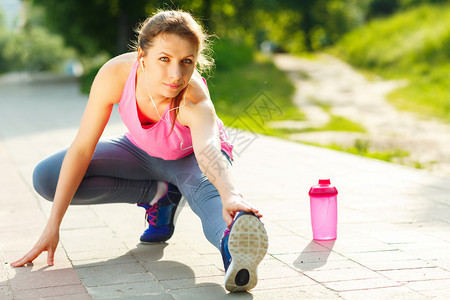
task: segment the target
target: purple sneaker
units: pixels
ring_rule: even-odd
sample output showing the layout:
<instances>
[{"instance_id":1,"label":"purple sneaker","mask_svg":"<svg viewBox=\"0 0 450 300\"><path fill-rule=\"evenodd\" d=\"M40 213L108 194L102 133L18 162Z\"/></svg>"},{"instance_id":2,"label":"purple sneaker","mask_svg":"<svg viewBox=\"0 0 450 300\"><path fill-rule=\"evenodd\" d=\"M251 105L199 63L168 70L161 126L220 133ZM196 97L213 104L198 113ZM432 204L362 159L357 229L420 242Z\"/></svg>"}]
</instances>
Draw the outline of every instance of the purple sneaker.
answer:
<instances>
[{"instance_id":1,"label":"purple sneaker","mask_svg":"<svg viewBox=\"0 0 450 300\"><path fill-rule=\"evenodd\" d=\"M140 241L143 243L158 243L166 241L173 235L176 219L183 205L180 205L182 196L177 187L167 182L168 188L167 193L153 205L145 204L137 204L137 205L146 209L146 214L145 216L149 226L140 237Z\"/></svg>"},{"instance_id":2,"label":"purple sneaker","mask_svg":"<svg viewBox=\"0 0 450 300\"><path fill-rule=\"evenodd\" d=\"M253 213L241 211L237 215L232 223L231 228L226 230L221 242L221 251L225 269L225 287L228 291L233 292L246 291L251 289L257 285L257 267L264 257L268 248L268 237L265 228L257 216Z\"/></svg>"}]
</instances>

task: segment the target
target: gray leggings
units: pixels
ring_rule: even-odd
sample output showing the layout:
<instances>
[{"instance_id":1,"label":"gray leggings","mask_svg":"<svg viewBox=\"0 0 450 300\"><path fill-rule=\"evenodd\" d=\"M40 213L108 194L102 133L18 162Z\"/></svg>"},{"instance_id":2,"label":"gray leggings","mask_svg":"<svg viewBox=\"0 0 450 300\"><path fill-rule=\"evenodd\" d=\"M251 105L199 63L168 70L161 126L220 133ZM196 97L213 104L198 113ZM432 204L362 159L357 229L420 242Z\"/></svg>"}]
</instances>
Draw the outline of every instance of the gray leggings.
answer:
<instances>
[{"instance_id":1,"label":"gray leggings","mask_svg":"<svg viewBox=\"0 0 450 300\"><path fill-rule=\"evenodd\" d=\"M211 243L219 249L221 239L226 228L226 224L222 215L222 203L218 191L201 171L193 153L178 160L165 160L151 156L133 144L124 136L100 140L84 177L70 205L83 205L113 203L129 203L133 204L150 202L154 197L157 186L157 181L167 181L178 187L180 191L187 200L191 208L201 219L205 236ZM61 166L67 149L46 158L36 166L33 176L33 184L36 191L47 200L52 201L54 196Z\"/></svg>"}]
</instances>

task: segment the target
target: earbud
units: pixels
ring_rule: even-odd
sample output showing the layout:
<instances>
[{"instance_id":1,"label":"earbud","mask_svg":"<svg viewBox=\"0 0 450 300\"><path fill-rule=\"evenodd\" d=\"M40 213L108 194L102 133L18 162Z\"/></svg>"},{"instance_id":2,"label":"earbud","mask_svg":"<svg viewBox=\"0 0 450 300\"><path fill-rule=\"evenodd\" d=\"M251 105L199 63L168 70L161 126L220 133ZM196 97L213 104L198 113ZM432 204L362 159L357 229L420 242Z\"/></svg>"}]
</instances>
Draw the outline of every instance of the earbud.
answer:
<instances>
[{"instance_id":1,"label":"earbud","mask_svg":"<svg viewBox=\"0 0 450 300\"><path fill-rule=\"evenodd\" d=\"M143 57L140 58L140 63L142 70L144 70L143 63Z\"/></svg>"}]
</instances>

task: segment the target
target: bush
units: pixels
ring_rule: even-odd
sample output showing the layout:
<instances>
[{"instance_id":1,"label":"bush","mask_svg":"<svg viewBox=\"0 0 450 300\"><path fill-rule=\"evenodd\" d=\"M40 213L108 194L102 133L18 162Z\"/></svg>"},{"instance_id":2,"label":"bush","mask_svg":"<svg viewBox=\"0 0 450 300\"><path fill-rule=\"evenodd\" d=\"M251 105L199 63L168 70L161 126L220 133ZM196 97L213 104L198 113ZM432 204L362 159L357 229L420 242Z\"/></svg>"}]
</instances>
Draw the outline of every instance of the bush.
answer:
<instances>
[{"instance_id":1,"label":"bush","mask_svg":"<svg viewBox=\"0 0 450 300\"><path fill-rule=\"evenodd\" d=\"M3 40L0 45L2 45L0 54L4 63L1 70L3 72L24 70L31 71L58 70L64 61L74 56L74 52L66 48L62 39L58 36L50 34L43 28L37 27L32 29L16 32L10 32L3 36Z\"/></svg>"},{"instance_id":2,"label":"bush","mask_svg":"<svg viewBox=\"0 0 450 300\"><path fill-rule=\"evenodd\" d=\"M252 62L254 58L253 55L254 51L253 51L252 47L242 42L236 41L229 39L220 39L215 42L213 46L214 56L215 61L216 69L222 71L229 70L239 66L244 66Z\"/></svg>"},{"instance_id":3,"label":"bush","mask_svg":"<svg viewBox=\"0 0 450 300\"><path fill-rule=\"evenodd\" d=\"M80 79L80 88L81 92L85 94L89 94L90 92L91 87L96 75L104 63L102 63L90 67L84 72Z\"/></svg>"}]
</instances>

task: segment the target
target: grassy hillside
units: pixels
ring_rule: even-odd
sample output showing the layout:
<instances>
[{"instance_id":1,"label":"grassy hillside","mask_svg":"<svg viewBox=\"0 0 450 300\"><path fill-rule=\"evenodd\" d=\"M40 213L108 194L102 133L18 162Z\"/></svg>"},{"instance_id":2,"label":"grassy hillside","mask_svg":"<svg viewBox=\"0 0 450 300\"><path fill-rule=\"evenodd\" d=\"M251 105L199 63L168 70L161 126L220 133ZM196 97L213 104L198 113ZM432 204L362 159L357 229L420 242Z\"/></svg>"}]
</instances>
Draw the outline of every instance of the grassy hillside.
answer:
<instances>
[{"instance_id":1,"label":"grassy hillside","mask_svg":"<svg viewBox=\"0 0 450 300\"><path fill-rule=\"evenodd\" d=\"M359 68L369 70L389 79L408 79L409 85L394 92L390 95L390 99L398 108L416 112L425 117L437 117L450 123L450 4L445 5L429 5L417 7L385 19L375 20L343 37L339 43L329 51Z\"/></svg>"}]
</instances>

